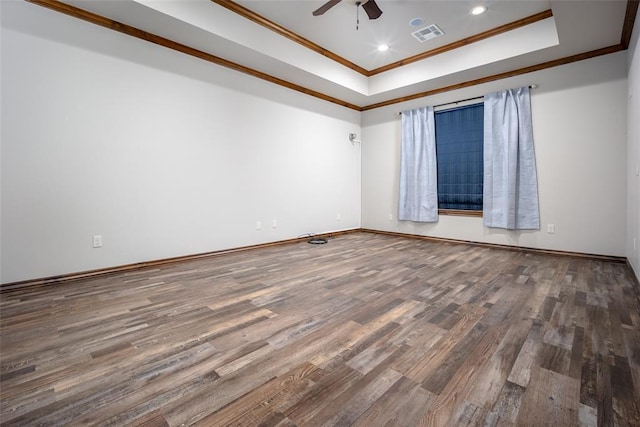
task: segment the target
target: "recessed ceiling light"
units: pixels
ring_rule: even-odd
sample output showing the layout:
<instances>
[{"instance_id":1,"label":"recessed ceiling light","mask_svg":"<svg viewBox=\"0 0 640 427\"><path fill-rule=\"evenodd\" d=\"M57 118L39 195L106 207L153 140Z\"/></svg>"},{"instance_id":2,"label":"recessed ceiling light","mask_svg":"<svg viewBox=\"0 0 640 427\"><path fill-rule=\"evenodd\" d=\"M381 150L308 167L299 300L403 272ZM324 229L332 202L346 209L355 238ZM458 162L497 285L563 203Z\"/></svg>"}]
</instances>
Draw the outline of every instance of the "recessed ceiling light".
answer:
<instances>
[{"instance_id":1,"label":"recessed ceiling light","mask_svg":"<svg viewBox=\"0 0 640 427\"><path fill-rule=\"evenodd\" d=\"M487 7L485 6L478 6L471 9L470 13L473 15L479 15L487 11Z\"/></svg>"},{"instance_id":2,"label":"recessed ceiling light","mask_svg":"<svg viewBox=\"0 0 640 427\"><path fill-rule=\"evenodd\" d=\"M419 26L423 25L424 21L422 18L414 18L409 22L410 26Z\"/></svg>"},{"instance_id":3,"label":"recessed ceiling light","mask_svg":"<svg viewBox=\"0 0 640 427\"><path fill-rule=\"evenodd\" d=\"M380 44L382 45L379 45L377 49L379 50L377 51L383 52L388 50L389 48L389 46L385 44Z\"/></svg>"}]
</instances>

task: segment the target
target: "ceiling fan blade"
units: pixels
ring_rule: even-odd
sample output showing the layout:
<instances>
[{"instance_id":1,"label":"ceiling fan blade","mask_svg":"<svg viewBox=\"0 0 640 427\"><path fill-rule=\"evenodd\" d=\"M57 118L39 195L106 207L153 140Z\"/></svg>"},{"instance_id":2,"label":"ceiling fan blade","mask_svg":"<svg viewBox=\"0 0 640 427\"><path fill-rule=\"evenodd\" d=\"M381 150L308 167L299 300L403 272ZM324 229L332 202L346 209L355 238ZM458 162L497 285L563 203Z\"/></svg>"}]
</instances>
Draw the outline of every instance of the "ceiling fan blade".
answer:
<instances>
[{"instance_id":1,"label":"ceiling fan blade","mask_svg":"<svg viewBox=\"0 0 640 427\"><path fill-rule=\"evenodd\" d=\"M374 0L369 0L363 4L362 7L365 11L370 19L375 19L379 18L382 14L383 13Z\"/></svg>"},{"instance_id":2,"label":"ceiling fan blade","mask_svg":"<svg viewBox=\"0 0 640 427\"><path fill-rule=\"evenodd\" d=\"M323 14L341 1L342 0L329 0L329 1L319 8L312 13L313 16L319 16Z\"/></svg>"}]
</instances>

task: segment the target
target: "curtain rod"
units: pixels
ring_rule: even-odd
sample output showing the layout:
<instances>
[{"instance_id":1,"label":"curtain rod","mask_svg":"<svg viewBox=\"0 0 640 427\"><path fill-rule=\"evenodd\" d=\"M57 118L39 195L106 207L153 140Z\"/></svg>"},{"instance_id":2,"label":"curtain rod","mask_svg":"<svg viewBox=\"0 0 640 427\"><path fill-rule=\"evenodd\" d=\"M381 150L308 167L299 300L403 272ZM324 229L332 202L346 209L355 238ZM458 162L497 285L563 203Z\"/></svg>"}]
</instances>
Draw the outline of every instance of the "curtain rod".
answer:
<instances>
[{"instance_id":1,"label":"curtain rod","mask_svg":"<svg viewBox=\"0 0 640 427\"><path fill-rule=\"evenodd\" d=\"M475 100L483 99L485 97L483 96L476 96L478 97L474 97L445 103L432 106L434 107L432 108L436 108L448 105L457 104L464 102ZM532 84L528 86L530 89L534 89L538 87L538 85L536 84ZM398 112L397 115L402 115L402 112Z\"/></svg>"}]
</instances>

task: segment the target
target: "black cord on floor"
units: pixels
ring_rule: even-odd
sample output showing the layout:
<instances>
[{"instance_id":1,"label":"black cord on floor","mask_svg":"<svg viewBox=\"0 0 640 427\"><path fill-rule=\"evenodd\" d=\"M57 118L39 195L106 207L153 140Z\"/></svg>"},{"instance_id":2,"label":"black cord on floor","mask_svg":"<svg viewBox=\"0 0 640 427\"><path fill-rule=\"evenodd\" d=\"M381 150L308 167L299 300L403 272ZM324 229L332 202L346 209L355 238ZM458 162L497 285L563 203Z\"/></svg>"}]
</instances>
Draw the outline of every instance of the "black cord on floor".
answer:
<instances>
[{"instance_id":1,"label":"black cord on floor","mask_svg":"<svg viewBox=\"0 0 640 427\"><path fill-rule=\"evenodd\" d=\"M316 235L312 233L307 233L299 236L297 237L308 237L312 238L307 242L310 244L324 244L328 243L328 239L319 237L313 237Z\"/></svg>"},{"instance_id":2,"label":"black cord on floor","mask_svg":"<svg viewBox=\"0 0 640 427\"><path fill-rule=\"evenodd\" d=\"M321 238L313 238L308 241L309 244L325 244L328 242L327 239Z\"/></svg>"}]
</instances>

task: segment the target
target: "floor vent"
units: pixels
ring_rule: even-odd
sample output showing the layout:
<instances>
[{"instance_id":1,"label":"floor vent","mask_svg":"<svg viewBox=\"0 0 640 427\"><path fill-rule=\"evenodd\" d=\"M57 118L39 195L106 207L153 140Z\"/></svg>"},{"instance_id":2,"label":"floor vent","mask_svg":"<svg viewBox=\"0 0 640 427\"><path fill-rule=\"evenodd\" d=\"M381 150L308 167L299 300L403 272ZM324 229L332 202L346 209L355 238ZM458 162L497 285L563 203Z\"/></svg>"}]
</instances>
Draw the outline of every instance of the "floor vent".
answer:
<instances>
[{"instance_id":1,"label":"floor vent","mask_svg":"<svg viewBox=\"0 0 640 427\"><path fill-rule=\"evenodd\" d=\"M422 42L441 36L445 33L435 24L431 24L431 25L416 31L411 34L419 41Z\"/></svg>"}]
</instances>

